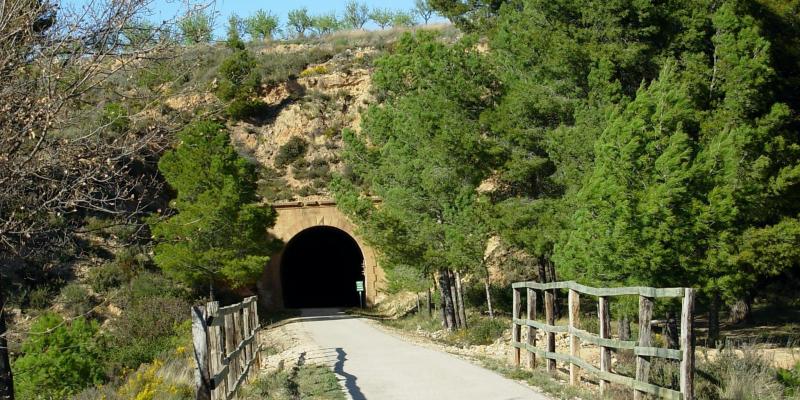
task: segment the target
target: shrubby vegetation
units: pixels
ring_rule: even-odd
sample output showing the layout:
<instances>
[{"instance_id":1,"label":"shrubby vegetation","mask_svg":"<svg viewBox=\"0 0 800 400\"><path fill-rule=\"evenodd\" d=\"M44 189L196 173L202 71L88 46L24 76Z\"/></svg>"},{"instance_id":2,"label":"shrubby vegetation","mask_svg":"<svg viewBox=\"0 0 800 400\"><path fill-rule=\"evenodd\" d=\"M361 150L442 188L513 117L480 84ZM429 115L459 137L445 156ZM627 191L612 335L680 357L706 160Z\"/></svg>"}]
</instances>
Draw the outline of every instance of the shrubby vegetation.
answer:
<instances>
[{"instance_id":1,"label":"shrubby vegetation","mask_svg":"<svg viewBox=\"0 0 800 400\"><path fill-rule=\"evenodd\" d=\"M308 143L302 138L298 136L292 136L288 141L288 142L280 147L274 161L276 168L282 168L304 157L308 148Z\"/></svg>"},{"instance_id":2,"label":"shrubby vegetation","mask_svg":"<svg viewBox=\"0 0 800 400\"><path fill-rule=\"evenodd\" d=\"M49 398L62 398L75 393L87 386L101 383L105 379L103 362L104 352L104 339L96 322L83 317L68 321L56 314L47 313L39 317L36 323L32 325L30 336L23 344L22 349L23 355L14 361L16 391L20 399Z\"/></svg>"}]
</instances>

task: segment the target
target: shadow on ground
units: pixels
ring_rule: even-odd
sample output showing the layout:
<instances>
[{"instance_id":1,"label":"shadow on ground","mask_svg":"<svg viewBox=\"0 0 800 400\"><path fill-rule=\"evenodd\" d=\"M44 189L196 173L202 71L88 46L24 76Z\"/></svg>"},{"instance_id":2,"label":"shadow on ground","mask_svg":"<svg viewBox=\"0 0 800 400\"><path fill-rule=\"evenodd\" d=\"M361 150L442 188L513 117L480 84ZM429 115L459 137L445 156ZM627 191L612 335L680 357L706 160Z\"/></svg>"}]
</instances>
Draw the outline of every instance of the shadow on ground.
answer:
<instances>
[{"instance_id":1,"label":"shadow on ground","mask_svg":"<svg viewBox=\"0 0 800 400\"><path fill-rule=\"evenodd\" d=\"M346 354L342 348L336 348L337 358L336 362L334 366L334 371L336 374L345 378L345 387L348 393L353 400L366 400L366 398L361 391L357 383L357 377L344 371L344 364L347 359Z\"/></svg>"}]
</instances>

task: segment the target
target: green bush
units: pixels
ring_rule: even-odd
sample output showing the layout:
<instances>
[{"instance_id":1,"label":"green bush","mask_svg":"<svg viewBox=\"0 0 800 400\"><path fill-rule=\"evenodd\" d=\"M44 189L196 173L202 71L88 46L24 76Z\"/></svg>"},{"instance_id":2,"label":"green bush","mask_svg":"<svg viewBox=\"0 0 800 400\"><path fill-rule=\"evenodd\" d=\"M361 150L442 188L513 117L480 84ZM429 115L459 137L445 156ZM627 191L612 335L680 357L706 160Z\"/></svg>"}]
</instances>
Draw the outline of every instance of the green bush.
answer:
<instances>
[{"instance_id":1,"label":"green bush","mask_svg":"<svg viewBox=\"0 0 800 400\"><path fill-rule=\"evenodd\" d=\"M137 70L135 78L135 83L140 87L144 87L154 91L160 86L164 84L178 79L179 78L175 73L175 71L179 70L174 63L167 61L162 61L158 60L147 64L145 67Z\"/></svg>"},{"instance_id":2,"label":"green bush","mask_svg":"<svg viewBox=\"0 0 800 400\"><path fill-rule=\"evenodd\" d=\"M256 93L261 81L260 75L256 69L257 63L247 50L236 49L232 55L224 59L219 69L219 73L221 78L217 91L218 96L223 100L244 99Z\"/></svg>"},{"instance_id":3,"label":"green bush","mask_svg":"<svg viewBox=\"0 0 800 400\"><path fill-rule=\"evenodd\" d=\"M305 179L309 178L309 171L308 171L310 164L307 160L303 158L299 158L291 164L293 177L296 179Z\"/></svg>"},{"instance_id":4,"label":"green bush","mask_svg":"<svg viewBox=\"0 0 800 400\"><path fill-rule=\"evenodd\" d=\"M469 344L480 345L487 345L492 343L496 340L501 337L505 329L508 327L504 320L498 319L492 319L478 316L470 321L466 330L466 339Z\"/></svg>"},{"instance_id":5,"label":"green bush","mask_svg":"<svg viewBox=\"0 0 800 400\"><path fill-rule=\"evenodd\" d=\"M27 303L29 307L36 309L44 309L50 306L52 296L49 288L40 286L32 289L27 296Z\"/></svg>"},{"instance_id":6,"label":"green bush","mask_svg":"<svg viewBox=\"0 0 800 400\"><path fill-rule=\"evenodd\" d=\"M89 271L88 278L89 284L95 292L99 292L100 293L109 291L111 289L119 287L124 282L124 274L118 264L114 262L108 262L100 266L93 268Z\"/></svg>"},{"instance_id":7,"label":"green bush","mask_svg":"<svg viewBox=\"0 0 800 400\"><path fill-rule=\"evenodd\" d=\"M163 296L179 298L185 298L188 296L187 289L172 280L161 274L146 271L138 274L131 279L128 291L129 300L133 301L145 298Z\"/></svg>"},{"instance_id":8,"label":"green bush","mask_svg":"<svg viewBox=\"0 0 800 400\"><path fill-rule=\"evenodd\" d=\"M90 294L88 290L82 285L77 283L70 283L63 287L60 292L58 301L63 305L65 311L71 316L86 315L96 304L94 298Z\"/></svg>"},{"instance_id":9,"label":"green bush","mask_svg":"<svg viewBox=\"0 0 800 400\"><path fill-rule=\"evenodd\" d=\"M263 101L255 99L234 99L226 108L226 113L229 118L236 120L244 120L257 118L267 113L268 105Z\"/></svg>"},{"instance_id":10,"label":"green bush","mask_svg":"<svg viewBox=\"0 0 800 400\"><path fill-rule=\"evenodd\" d=\"M328 161L323 158L315 158L310 164L308 175L309 178L314 179L319 178L324 180L329 181L331 176L330 171L330 167Z\"/></svg>"},{"instance_id":11,"label":"green bush","mask_svg":"<svg viewBox=\"0 0 800 400\"><path fill-rule=\"evenodd\" d=\"M273 85L283 82L299 75L308 65L322 63L329 60L332 56L332 50L318 47L314 47L309 49L295 52L277 53L272 53L259 57L258 64L265 83Z\"/></svg>"},{"instance_id":12,"label":"green bush","mask_svg":"<svg viewBox=\"0 0 800 400\"><path fill-rule=\"evenodd\" d=\"M64 398L86 387L101 383L104 377L102 359L104 341L96 322L80 318L66 322L56 314L49 313L41 316L31 327L31 334L22 345L22 355L13 362L13 369L15 376L15 388L17 396L20 400L33 399Z\"/></svg>"},{"instance_id":13,"label":"green bush","mask_svg":"<svg viewBox=\"0 0 800 400\"><path fill-rule=\"evenodd\" d=\"M308 143L302 138L298 136L291 137L287 143L280 147L274 161L275 167L282 168L292 163L305 155L308 148Z\"/></svg>"},{"instance_id":14,"label":"green bush","mask_svg":"<svg viewBox=\"0 0 800 400\"><path fill-rule=\"evenodd\" d=\"M785 391L787 396L792 396L800 394L800 363L798 363L791 369L779 369L777 373L777 377L779 381L784 385L786 389Z\"/></svg>"},{"instance_id":15,"label":"green bush","mask_svg":"<svg viewBox=\"0 0 800 400\"><path fill-rule=\"evenodd\" d=\"M321 178L317 178L312 181L312 185L311 186L315 189L319 190L323 189L327 187L330 180L330 179Z\"/></svg>"},{"instance_id":16,"label":"green bush","mask_svg":"<svg viewBox=\"0 0 800 400\"><path fill-rule=\"evenodd\" d=\"M224 59L219 68L220 80L216 91L218 96L221 100L230 102L226 108L226 113L230 119L240 120L258 117L266 112L268 105L254 97L258 94L261 83L261 76L257 68L257 62L237 36L229 38L229 47L233 50L232 54Z\"/></svg>"},{"instance_id":17,"label":"green bush","mask_svg":"<svg viewBox=\"0 0 800 400\"><path fill-rule=\"evenodd\" d=\"M180 331L181 325L188 320L190 304L183 299L159 295L154 295L132 299L123 312L124 317L114 320L110 326L110 339L115 349L112 358L111 369L134 368L143 363L150 362L162 353L174 347L176 331Z\"/></svg>"},{"instance_id":18,"label":"green bush","mask_svg":"<svg viewBox=\"0 0 800 400\"><path fill-rule=\"evenodd\" d=\"M310 196L317 195L319 192L314 187L310 186L304 186L298 191L298 195L303 196Z\"/></svg>"},{"instance_id":19,"label":"green bush","mask_svg":"<svg viewBox=\"0 0 800 400\"><path fill-rule=\"evenodd\" d=\"M116 254L114 262L117 265L126 282L145 268L146 260L146 256L140 252L140 250L133 247L129 247L122 250Z\"/></svg>"},{"instance_id":20,"label":"green bush","mask_svg":"<svg viewBox=\"0 0 800 400\"><path fill-rule=\"evenodd\" d=\"M268 201L272 202L282 200L288 200L292 198L293 194L285 179L276 169L267 166L263 166L259 171L259 179L257 183L259 196Z\"/></svg>"}]
</instances>

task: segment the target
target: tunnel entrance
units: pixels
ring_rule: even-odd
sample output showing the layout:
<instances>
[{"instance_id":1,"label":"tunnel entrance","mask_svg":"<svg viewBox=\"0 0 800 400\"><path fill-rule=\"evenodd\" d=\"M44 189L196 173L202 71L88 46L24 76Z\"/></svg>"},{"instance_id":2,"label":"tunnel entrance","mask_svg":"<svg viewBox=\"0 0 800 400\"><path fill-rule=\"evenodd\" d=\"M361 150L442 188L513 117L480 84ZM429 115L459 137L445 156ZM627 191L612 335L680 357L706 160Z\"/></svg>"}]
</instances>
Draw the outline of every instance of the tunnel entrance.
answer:
<instances>
[{"instance_id":1,"label":"tunnel entrance","mask_svg":"<svg viewBox=\"0 0 800 400\"><path fill-rule=\"evenodd\" d=\"M348 233L337 228L326 226L318 226L301 231L288 242L281 257L281 279L285 307L290 308L325 307L351 307L360 305L355 281L364 281L363 266L364 257L358 244Z\"/></svg>"}]
</instances>

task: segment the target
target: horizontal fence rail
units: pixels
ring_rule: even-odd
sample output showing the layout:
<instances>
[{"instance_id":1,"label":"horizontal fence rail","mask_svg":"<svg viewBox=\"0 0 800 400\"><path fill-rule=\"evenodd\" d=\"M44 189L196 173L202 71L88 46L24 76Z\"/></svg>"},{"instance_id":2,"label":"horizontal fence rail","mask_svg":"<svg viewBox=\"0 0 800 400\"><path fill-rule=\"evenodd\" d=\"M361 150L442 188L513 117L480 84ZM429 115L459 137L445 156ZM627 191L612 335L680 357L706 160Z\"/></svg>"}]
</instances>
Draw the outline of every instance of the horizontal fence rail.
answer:
<instances>
[{"instance_id":1,"label":"horizontal fence rail","mask_svg":"<svg viewBox=\"0 0 800 400\"><path fill-rule=\"evenodd\" d=\"M537 356L547 360L547 371L554 371L558 362L569 364L569 382L574 385L579 384L581 371L592 375L599 380L601 393L606 390L609 382L631 387L634 391L634 399L640 399L645 393L667 399L693 399L694 342L693 337L694 288L660 288L642 287L596 288L579 284L573 281L545 283L533 282L518 282L512 284L513 299L512 320L512 345L514 349L514 362L519 367L521 363L521 351L525 350L527 354L527 366L534 369ZM655 298L682 298L679 349L672 349L652 346L651 330L653 306ZM639 295L639 336L637 341L611 338L609 300L611 296ZM674 390L653 384L648 381L650 361L654 357L680 361L680 390ZM580 294L598 297L599 335L580 329ZM613 373L611 366L611 349L632 351L636 358L635 378ZM568 325L555 325L555 291L559 289L568 289ZM600 348L599 367L580 358L581 342L590 343ZM555 333L566 333L569 337L569 354L556 352ZM543 294L545 317L543 322L537 320L537 300L539 291ZM536 330L542 330L545 338L545 348L536 347ZM522 318L522 292L526 292L526 317ZM521 340L523 327L527 327L527 339L524 344Z\"/></svg>"},{"instance_id":2,"label":"horizontal fence rail","mask_svg":"<svg viewBox=\"0 0 800 400\"><path fill-rule=\"evenodd\" d=\"M196 400L226 400L236 398L241 385L255 376L259 367L259 354L262 348L256 345L256 335L260 328L257 311L257 296L251 296L240 303L220 308L218 302L210 302L204 307L192 306L192 327L194 350L196 365Z\"/></svg>"}]
</instances>

